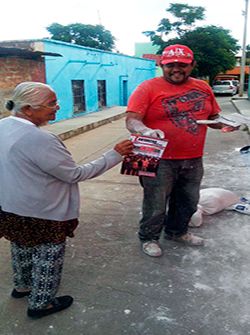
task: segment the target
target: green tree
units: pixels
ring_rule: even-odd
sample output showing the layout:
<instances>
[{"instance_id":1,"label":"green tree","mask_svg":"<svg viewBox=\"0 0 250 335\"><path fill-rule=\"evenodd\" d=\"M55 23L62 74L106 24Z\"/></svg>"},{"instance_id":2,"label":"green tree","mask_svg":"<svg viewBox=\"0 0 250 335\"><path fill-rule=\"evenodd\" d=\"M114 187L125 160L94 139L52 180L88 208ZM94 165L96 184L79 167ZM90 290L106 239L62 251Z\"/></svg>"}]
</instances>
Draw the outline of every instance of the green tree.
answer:
<instances>
[{"instance_id":1,"label":"green tree","mask_svg":"<svg viewBox=\"0 0 250 335\"><path fill-rule=\"evenodd\" d=\"M175 44L177 43L186 45L193 50L197 64L194 73L196 76L203 77L209 77L210 84L218 73L225 73L226 71L235 67L236 61L235 55L239 49L237 42L230 34L230 31L221 27L210 25L212 26L199 27L191 31L186 32L181 38L172 39L168 40L167 45Z\"/></svg>"},{"instance_id":2,"label":"green tree","mask_svg":"<svg viewBox=\"0 0 250 335\"><path fill-rule=\"evenodd\" d=\"M249 65L250 63L250 44L246 46L246 64Z\"/></svg>"},{"instance_id":3,"label":"green tree","mask_svg":"<svg viewBox=\"0 0 250 335\"><path fill-rule=\"evenodd\" d=\"M170 3L169 7L166 10L168 17L161 20L156 31L144 31L143 33L151 39L153 45L158 45L161 50L165 44L166 46L166 39L169 34L173 33L179 37L181 37L186 31L191 29L194 27L194 23L198 20L203 20L204 16L205 8L198 6L190 6L186 4Z\"/></svg>"},{"instance_id":4,"label":"green tree","mask_svg":"<svg viewBox=\"0 0 250 335\"><path fill-rule=\"evenodd\" d=\"M156 31L145 31L144 34L150 37L151 42L159 47L158 53L161 53L164 48L168 45L175 44L183 44L189 46L194 52L197 65L194 70L193 75L201 77L209 77L210 83L211 83L216 75L227 70L234 68L236 61L235 56L239 48L237 40L232 37L229 30L212 25L203 27L195 27L195 21L204 19L204 13L205 9L202 7L195 7L184 4L171 3L169 7L166 11L176 19L171 22L169 18L162 19ZM169 35L175 33L176 37L170 39Z\"/></svg>"},{"instance_id":5,"label":"green tree","mask_svg":"<svg viewBox=\"0 0 250 335\"><path fill-rule=\"evenodd\" d=\"M87 25L79 23L70 24L65 26L58 23L53 23L46 28L51 35L51 39L58 40L62 41L99 49L107 51L112 51L115 46L115 39L112 35L110 31L105 29L102 25Z\"/></svg>"}]
</instances>

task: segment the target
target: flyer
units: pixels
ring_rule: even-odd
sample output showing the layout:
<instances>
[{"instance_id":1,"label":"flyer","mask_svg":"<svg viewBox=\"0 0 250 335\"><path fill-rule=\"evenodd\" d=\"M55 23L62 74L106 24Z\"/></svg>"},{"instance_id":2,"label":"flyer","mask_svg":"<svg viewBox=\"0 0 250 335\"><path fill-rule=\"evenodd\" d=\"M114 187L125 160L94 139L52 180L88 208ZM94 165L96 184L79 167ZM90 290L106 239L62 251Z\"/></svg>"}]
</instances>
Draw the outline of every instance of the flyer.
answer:
<instances>
[{"instance_id":1,"label":"flyer","mask_svg":"<svg viewBox=\"0 0 250 335\"><path fill-rule=\"evenodd\" d=\"M196 120L197 124L211 124L222 123L229 126L238 127L241 125L245 125L249 126L250 124L250 117L248 117L242 114L238 113L233 113L225 116L226 115L221 115L217 118L213 120Z\"/></svg>"},{"instance_id":2,"label":"flyer","mask_svg":"<svg viewBox=\"0 0 250 335\"><path fill-rule=\"evenodd\" d=\"M158 169L159 161L167 145L167 140L145 136L143 136L136 134L132 134L130 138L134 145L133 153L128 155L124 157L121 168L121 174L140 176L144 176L155 177Z\"/></svg>"}]
</instances>

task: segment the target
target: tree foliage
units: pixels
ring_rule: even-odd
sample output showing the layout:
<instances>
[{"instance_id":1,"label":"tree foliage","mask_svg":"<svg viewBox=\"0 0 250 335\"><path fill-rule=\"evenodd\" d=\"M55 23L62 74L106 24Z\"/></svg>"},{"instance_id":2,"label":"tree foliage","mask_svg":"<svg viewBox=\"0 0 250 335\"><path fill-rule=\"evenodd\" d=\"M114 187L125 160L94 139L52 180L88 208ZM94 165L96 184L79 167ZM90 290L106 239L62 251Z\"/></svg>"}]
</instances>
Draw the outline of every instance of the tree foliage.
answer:
<instances>
[{"instance_id":1,"label":"tree foliage","mask_svg":"<svg viewBox=\"0 0 250 335\"><path fill-rule=\"evenodd\" d=\"M72 43L88 47L95 48L107 51L112 51L115 45L115 39L112 35L110 31L105 29L102 25L87 25L79 23L70 24L65 26L58 23L53 23L47 27L48 32L52 35L51 39Z\"/></svg>"},{"instance_id":2,"label":"tree foliage","mask_svg":"<svg viewBox=\"0 0 250 335\"><path fill-rule=\"evenodd\" d=\"M217 74L225 71L234 68L236 61L235 56L239 48L237 40L232 37L229 30L212 25L203 27L195 27L195 21L204 19L204 13L205 9L202 7L194 7L183 4L171 3L169 7L166 11L174 17L175 21L172 22L167 18L162 19L156 31L147 31L143 33L150 37L150 39L153 45L159 46L158 54L167 46L173 44L185 44L193 50L197 64L193 74L200 77L209 77L211 82ZM170 34L175 33L176 37L166 39Z\"/></svg>"},{"instance_id":3,"label":"tree foliage","mask_svg":"<svg viewBox=\"0 0 250 335\"><path fill-rule=\"evenodd\" d=\"M247 62L245 63L250 64L250 44L246 46L246 54Z\"/></svg>"},{"instance_id":4,"label":"tree foliage","mask_svg":"<svg viewBox=\"0 0 250 335\"><path fill-rule=\"evenodd\" d=\"M158 45L162 48L166 43L165 41L168 35L173 33L179 37L181 37L186 31L191 29L194 27L194 23L198 20L204 20L204 14L205 8L198 6L190 6L186 4L170 3L169 7L166 9L167 13L168 18L163 18L160 22L156 31L144 31L143 33L151 39L153 45ZM172 17L173 19L169 18L168 17Z\"/></svg>"},{"instance_id":5,"label":"tree foliage","mask_svg":"<svg viewBox=\"0 0 250 335\"><path fill-rule=\"evenodd\" d=\"M180 38L172 39L167 42L167 45L175 44L177 43L186 45L193 50L197 64L195 71L196 76L203 77L209 77L211 82L218 73L223 73L235 67L236 60L235 56L239 48L237 40L232 37L229 30L219 27L211 25L212 26L199 27L191 31L187 32Z\"/></svg>"}]
</instances>

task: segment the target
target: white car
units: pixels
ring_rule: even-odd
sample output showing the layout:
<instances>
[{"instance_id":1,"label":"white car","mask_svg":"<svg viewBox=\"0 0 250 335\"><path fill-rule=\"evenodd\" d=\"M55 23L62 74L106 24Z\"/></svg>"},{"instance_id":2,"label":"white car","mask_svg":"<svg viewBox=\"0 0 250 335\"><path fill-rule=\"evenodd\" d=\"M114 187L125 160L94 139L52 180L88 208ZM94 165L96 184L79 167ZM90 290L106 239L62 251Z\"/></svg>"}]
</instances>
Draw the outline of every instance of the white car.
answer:
<instances>
[{"instance_id":1,"label":"white car","mask_svg":"<svg viewBox=\"0 0 250 335\"><path fill-rule=\"evenodd\" d=\"M237 90L236 93L239 93L240 84L239 80L232 80L232 83L236 86Z\"/></svg>"},{"instance_id":2,"label":"white car","mask_svg":"<svg viewBox=\"0 0 250 335\"><path fill-rule=\"evenodd\" d=\"M232 96L236 94L237 92L237 88L234 84L232 80L220 80L222 81L217 81L213 83L212 89L215 95L230 95Z\"/></svg>"}]
</instances>

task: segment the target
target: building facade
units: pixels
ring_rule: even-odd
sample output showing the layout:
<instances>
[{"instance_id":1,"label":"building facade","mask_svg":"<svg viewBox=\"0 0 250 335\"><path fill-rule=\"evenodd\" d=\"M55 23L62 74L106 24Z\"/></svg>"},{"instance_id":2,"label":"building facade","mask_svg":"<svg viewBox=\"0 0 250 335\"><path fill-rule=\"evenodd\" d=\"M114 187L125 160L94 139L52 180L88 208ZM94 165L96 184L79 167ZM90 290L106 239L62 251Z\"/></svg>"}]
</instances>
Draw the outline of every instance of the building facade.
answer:
<instances>
[{"instance_id":1,"label":"building facade","mask_svg":"<svg viewBox=\"0 0 250 335\"><path fill-rule=\"evenodd\" d=\"M60 111L58 112L56 121L67 119L115 106L125 106L132 91L143 81L155 77L155 61L100 50L48 39L40 40L18 41L8 41L0 43L0 47L10 48L11 47L20 48L34 52L39 52L43 57L44 71L38 68L42 66L37 61L37 72L38 76L32 76L30 64L26 63L24 73L20 73L18 80L13 81L8 89L12 89L19 82L29 80L45 82L51 86L55 91L58 97L60 104ZM3 85L0 78L0 90ZM20 66L16 63L15 70ZM5 58L5 62L10 61ZM20 65L22 60L19 61ZM16 61L18 63L18 57Z\"/></svg>"},{"instance_id":2,"label":"building facade","mask_svg":"<svg viewBox=\"0 0 250 335\"><path fill-rule=\"evenodd\" d=\"M0 47L0 117L4 116L8 114L4 107L6 101L10 95L14 87L19 83L23 81L38 81L45 82L45 64L43 56L42 58L43 53L37 52L32 52L28 50L21 50L17 48L6 48Z\"/></svg>"}]
</instances>

